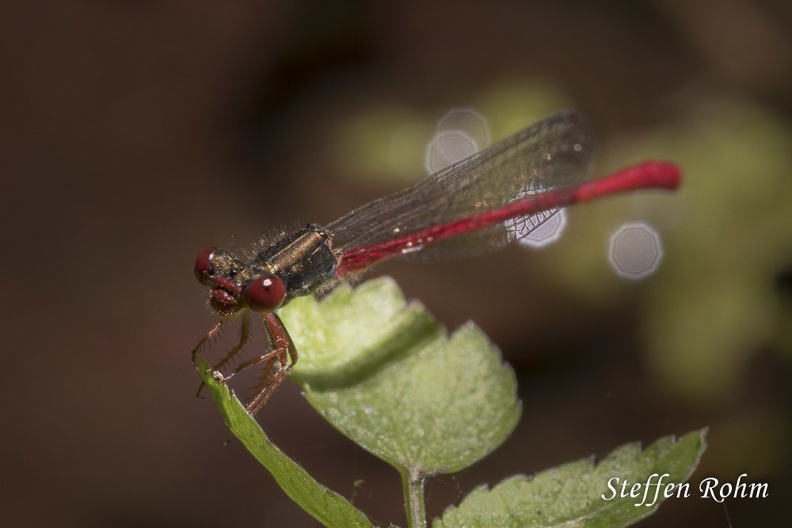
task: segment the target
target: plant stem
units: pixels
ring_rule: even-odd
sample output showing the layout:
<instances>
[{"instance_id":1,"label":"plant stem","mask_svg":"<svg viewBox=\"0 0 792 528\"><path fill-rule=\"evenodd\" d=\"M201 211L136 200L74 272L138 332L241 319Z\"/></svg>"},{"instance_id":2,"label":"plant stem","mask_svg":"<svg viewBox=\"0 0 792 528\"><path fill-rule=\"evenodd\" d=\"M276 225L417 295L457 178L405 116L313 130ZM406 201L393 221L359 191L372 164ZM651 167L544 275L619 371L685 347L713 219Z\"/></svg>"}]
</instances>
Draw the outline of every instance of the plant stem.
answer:
<instances>
[{"instance_id":1,"label":"plant stem","mask_svg":"<svg viewBox=\"0 0 792 528\"><path fill-rule=\"evenodd\" d=\"M411 475L409 471L402 471L402 480L405 499L405 507L407 515L408 528L426 528L426 516L424 495L425 477Z\"/></svg>"}]
</instances>

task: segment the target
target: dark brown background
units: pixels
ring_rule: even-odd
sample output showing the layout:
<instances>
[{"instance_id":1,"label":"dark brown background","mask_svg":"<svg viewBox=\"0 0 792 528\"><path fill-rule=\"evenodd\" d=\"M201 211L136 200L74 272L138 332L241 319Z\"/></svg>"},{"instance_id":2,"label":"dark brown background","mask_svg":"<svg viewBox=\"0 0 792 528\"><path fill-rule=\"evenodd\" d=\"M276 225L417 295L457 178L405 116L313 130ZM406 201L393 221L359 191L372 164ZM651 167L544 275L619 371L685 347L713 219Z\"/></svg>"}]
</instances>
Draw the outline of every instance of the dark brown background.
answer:
<instances>
[{"instance_id":1,"label":"dark brown background","mask_svg":"<svg viewBox=\"0 0 792 528\"><path fill-rule=\"evenodd\" d=\"M214 322L190 269L196 252L212 243L241 247L278 226L328 221L367 200L404 185L383 169L385 183L353 181L338 156L355 161L373 154L341 141L350 121L385 131L410 120L428 127L450 107L498 99L498 85L518 92L535 81L547 93L592 115L604 142L600 166L640 160L648 151L631 151L628 137L672 123L692 160L700 150L721 152L685 120L716 98L725 116L734 107L760 113L783 152L792 104L792 10L784 0L488 2L370 2L146 1L5 2L0 3L0 184L2 191L2 417L0 515L2 526L314 526L239 445L221 446L227 435L210 401L194 398L197 381L188 352ZM675 270L690 269L693 251L683 242L693 223L683 211L668 234L665 261L657 277L636 285L568 261L601 262L605 228L591 246L585 230L544 252L509 251L456 264L389 264L380 272L394 275L410 297L421 299L450 329L471 318L481 325L518 372L524 414L517 432L495 455L458 475L441 477L428 486L432 516L482 482L494 483L516 472L530 473L589 455L603 456L618 445L711 426L711 449L693 481L712 474L770 482L770 499L715 502L692 499L671 501L642 526L756 526L788 523L790 411L789 299L792 252L788 194L765 197L761 166L773 142L765 140L739 159L750 169L727 188L711 153L688 171L687 211L706 210L711 189L725 188L730 224L700 222L701 255L712 250L715 270L734 255L771 248L774 259L762 269L736 270L756 275L766 311L745 310L769 331L739 335L740 374L703 397L677 390L654 370L644 329L656 319L647 299L662 299L667 313L695 313L689 329L676 342L695 341L714 306L689 307L696 289L673 288ZM292 383L285 386L259 416L270 435L323 483L349 497L378 524L405 524L397 473L341 437L313 413ZM778 213L747 242L741 227L771 208ZM598 206L573 217L585 226L608 208ZM506 101L491 108L494 120L511 112ZM792 172L782 155L773 167L781 175ZM676 156L680 144L666 151L656 146L653 155ZM739 322L746 300L732 298ZM551 114L556 103L534 103ZM716 272L701 268L702 281Z\"/></svg>"}]
</instances>

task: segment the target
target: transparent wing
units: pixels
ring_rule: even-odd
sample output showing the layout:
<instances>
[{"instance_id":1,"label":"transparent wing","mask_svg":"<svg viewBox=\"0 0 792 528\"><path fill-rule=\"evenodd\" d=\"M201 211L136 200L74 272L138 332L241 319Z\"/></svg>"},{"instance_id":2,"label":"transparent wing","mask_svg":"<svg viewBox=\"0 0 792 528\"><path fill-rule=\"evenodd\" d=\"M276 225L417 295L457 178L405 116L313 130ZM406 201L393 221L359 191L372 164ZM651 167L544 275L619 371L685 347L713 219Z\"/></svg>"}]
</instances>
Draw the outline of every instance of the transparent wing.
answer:
<instances>
[{"instance_id":1,"label":"transparent wing","mask_svg":"<svg viewBox=\"0 0 792 528\"><path fill-rule=\"evenodd\" d=\"M534 125L430 176L412 187L362 206L327 226L333 238L333 249L342 255L353 250L357 252L382 243L471 215L499 209L514 201L541 192L571 187L581 182L591 170L596 139L590 120L575 110L567 110ZM539 214L515 218L481 230L459 234L436 243L401 249L396 255L421 258L452 258L490 250L525 236L549 218L557 210L549 210Z\"/></svg>"}]
</instances>

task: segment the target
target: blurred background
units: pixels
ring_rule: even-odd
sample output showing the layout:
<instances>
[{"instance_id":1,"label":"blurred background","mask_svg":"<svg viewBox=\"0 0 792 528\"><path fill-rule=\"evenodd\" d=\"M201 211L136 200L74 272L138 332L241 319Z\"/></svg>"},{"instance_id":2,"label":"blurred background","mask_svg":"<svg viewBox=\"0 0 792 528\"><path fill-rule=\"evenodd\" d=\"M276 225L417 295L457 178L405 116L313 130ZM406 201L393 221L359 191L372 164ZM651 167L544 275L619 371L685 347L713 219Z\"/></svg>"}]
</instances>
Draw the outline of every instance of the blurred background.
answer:
<instances>
[{"instance_id":1,"label":"blurred background","mask_svg":"<svg viewBox=\"0 0 792 528\"><path fill-rule=\"evenodd\" d=\"M424 153L439 120L451 107L471 107L487 119L494 141L570 105L593 117L600 137L597 174L650 158L675 160L685 168L685 187L677 193L623 197L571 210L562 240L541 250L516 246L494 255L447 263L388 262L374 273L394 275L408 297L419 299L451 330L471 318L489 335L518 374L524 411L519 428L501 449L469 470L430 482L428 508L433 517L478 485L593 455L603 456L619 445L709 427L709 448L692 482L709 476L769 483L769 499L671 500L641 526L751 526L789 523L792 351L792 5L784 0L733 0L416 2L102 1L19 2L0 2L0 188L2 192L2 413L0 520L3 526L120 527L316 526L237 443L224 448L228 433L210 401L194 397L198 382L188 352L216 321L191 270L196 253L210 244L243 248L263 235L308 222L323 223L425 176ZM272 438L327 486L345 495L380 525L405 525L398 473L334 432L305 402L294 383L286 383L258 417ZM619 224L637 221L651 225L663 243L663 259L655 275L638 282L622 279L608 265L608 238Z\"/></svg>"}]
</instances>

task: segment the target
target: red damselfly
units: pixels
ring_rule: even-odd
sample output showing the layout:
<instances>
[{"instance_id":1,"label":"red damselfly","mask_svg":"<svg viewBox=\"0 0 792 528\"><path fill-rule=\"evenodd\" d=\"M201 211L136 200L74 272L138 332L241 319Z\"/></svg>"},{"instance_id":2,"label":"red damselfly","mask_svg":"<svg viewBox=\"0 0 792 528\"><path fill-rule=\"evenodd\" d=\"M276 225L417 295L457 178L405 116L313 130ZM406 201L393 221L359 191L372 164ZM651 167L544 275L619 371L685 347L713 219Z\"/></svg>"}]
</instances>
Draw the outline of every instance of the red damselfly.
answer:
<instances>
[{"instance_id":1,"label":"red damselfly","mask_svg":"<svg viewBox=\"0 0 792 528\"><path fill-rule=\"evenodd\" d=\"M680 184L680 168L669 162L646 162L591 182L583 182L592 167L596 140L590 121L575 110L567 109L438 172L410 188L369 203L324 226L311 224L279 239L244 261L225 249L210 247L198 254L194 271L199 281L210 288L209 306L222 318L193 350L193 356L231 320L241 318L240 339L213 368L226 370L249 341L251 314L261 314L270 346L267 350L235 365L228 377L255 365L263 370L245 407L254 414L285 378L298 358L296 350L276 311L293 299L327 288L388 258L454 258L494 249L526 236L563 207L609 195L643 189L674 189Z\"/></svg>"}]
</instances>

